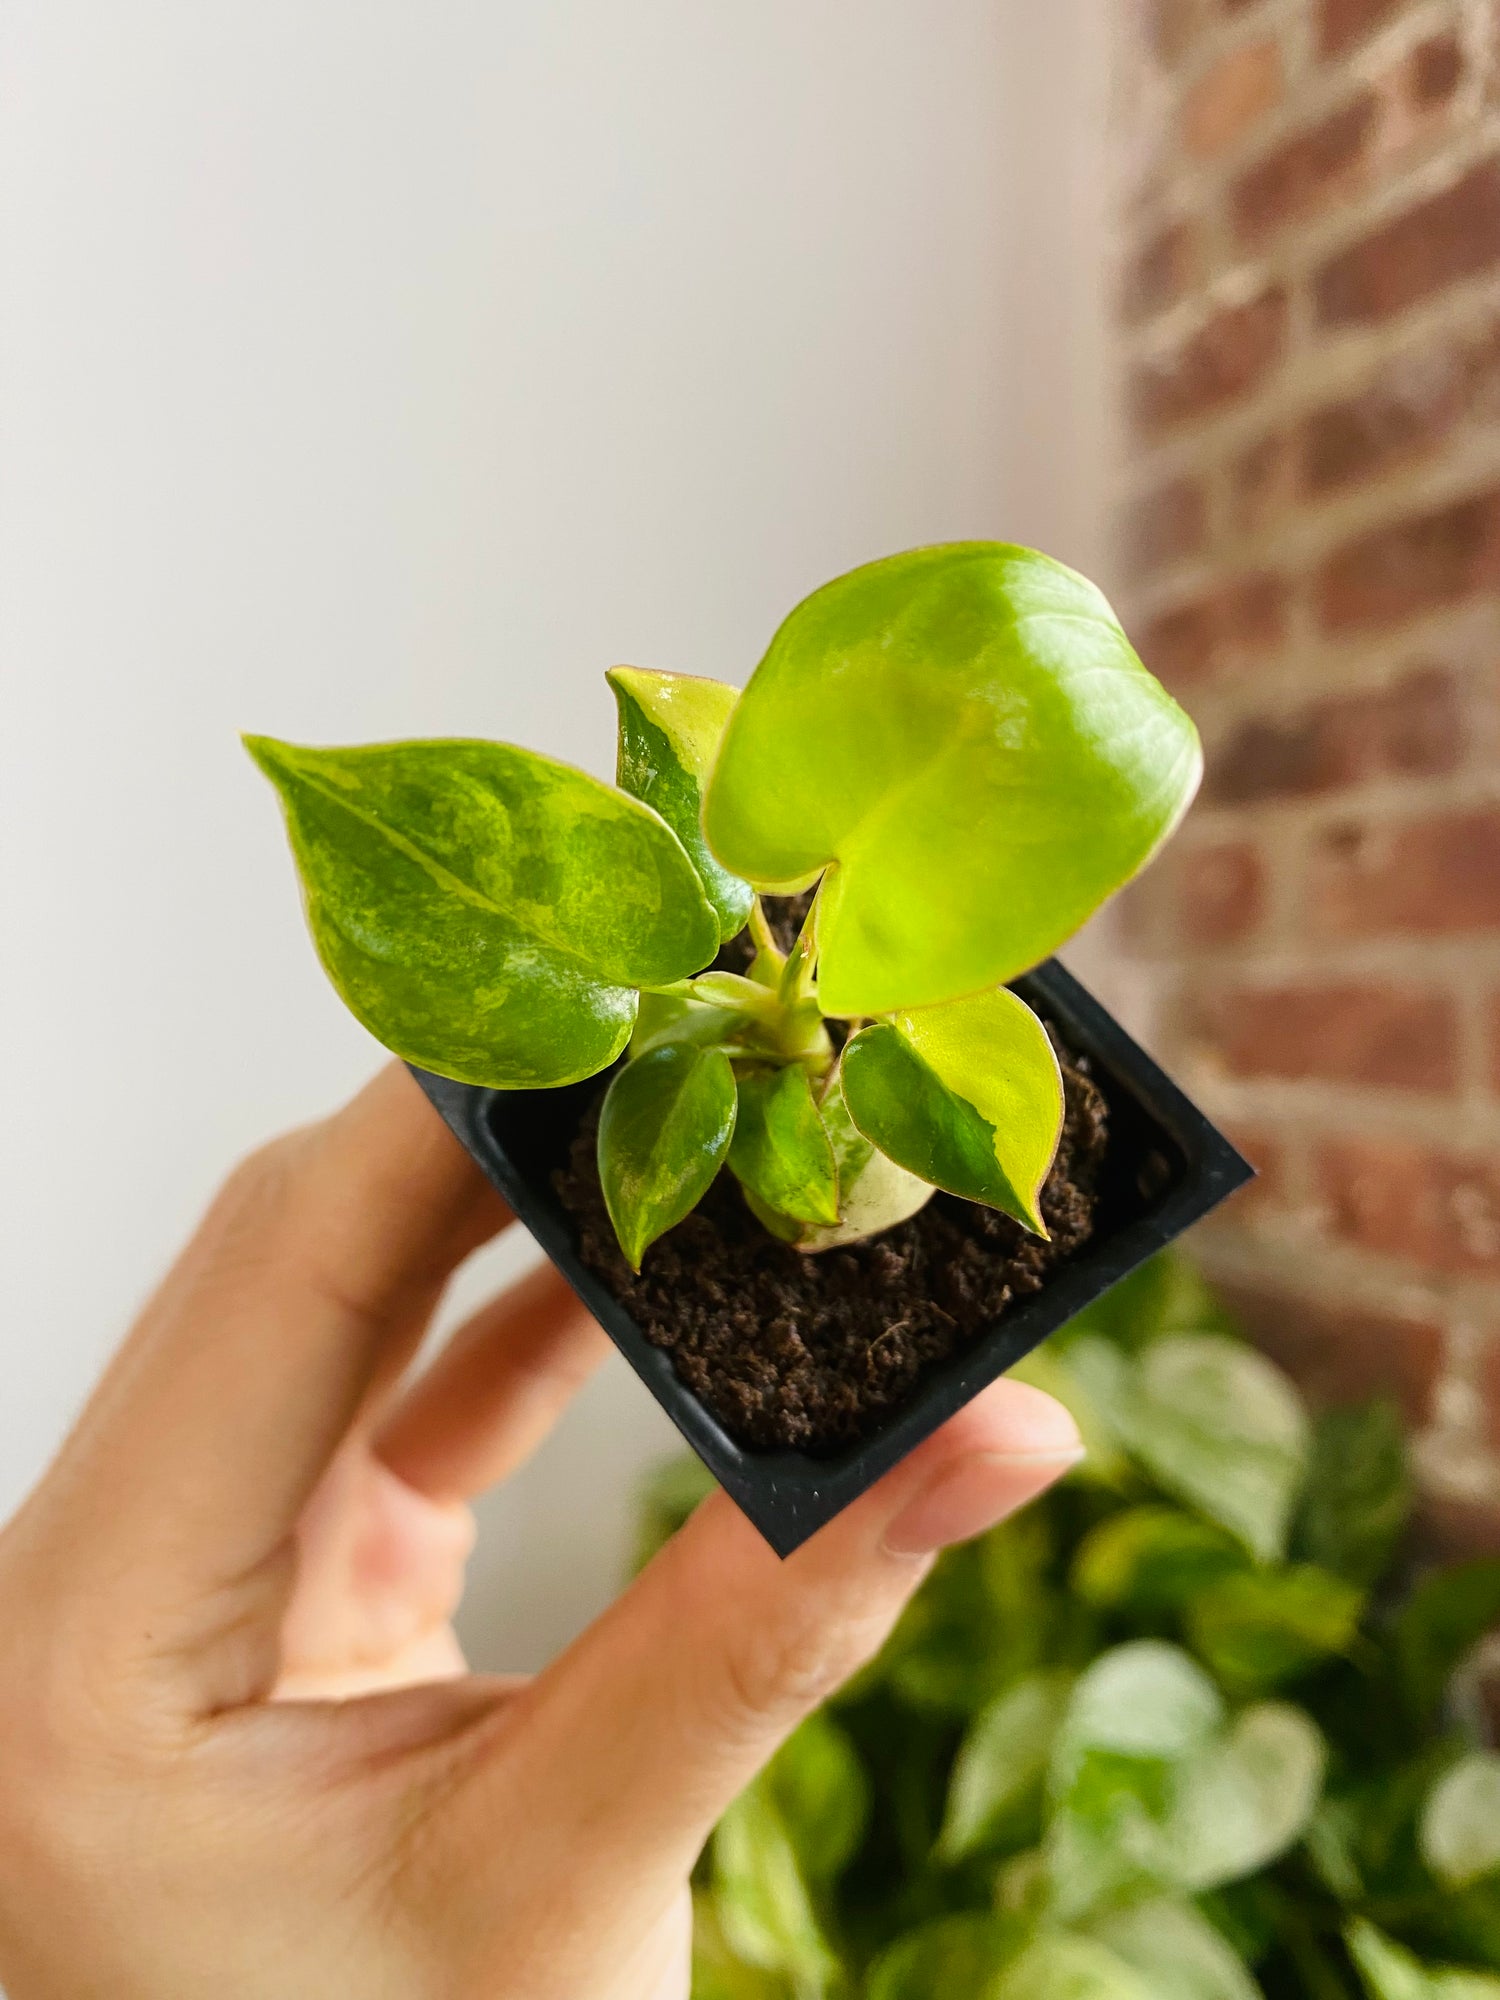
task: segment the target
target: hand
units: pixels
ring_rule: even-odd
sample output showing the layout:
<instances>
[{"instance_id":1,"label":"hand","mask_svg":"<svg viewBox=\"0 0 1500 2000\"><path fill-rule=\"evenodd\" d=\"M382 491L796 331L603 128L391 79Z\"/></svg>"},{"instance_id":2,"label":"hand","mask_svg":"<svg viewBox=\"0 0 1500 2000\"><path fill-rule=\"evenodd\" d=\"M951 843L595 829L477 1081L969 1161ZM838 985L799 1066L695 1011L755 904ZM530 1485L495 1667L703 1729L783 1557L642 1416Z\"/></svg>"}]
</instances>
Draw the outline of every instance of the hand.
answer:
<instances>
[{"instance_id":1,"label":"hand","mask_svg":"<svg viewBox=\"0 0 1500 2000\"><path fill-rule=\"evenodd\" d=\"M1060 1407L1020 1384L997 1384L784 1564L717 1494L588 1632L531 1682L467 1676L449 1624L472 1534L466 1499L522 1462L608 1345L549 1269L482 1309L412 1387L402 1379L450 1271L509 1217L402 1070L389 1069L333 1120L273 1143L238 1170L117 1357L56 1464L0 1539L0 1970L10 2000L663 2000L687 1995L688 1871L715 1818L798 1721L876 1649L940 1545L978 1532L1033 1497L1078 1456L1077 1433Z\"/></svg>"}]
</instances>

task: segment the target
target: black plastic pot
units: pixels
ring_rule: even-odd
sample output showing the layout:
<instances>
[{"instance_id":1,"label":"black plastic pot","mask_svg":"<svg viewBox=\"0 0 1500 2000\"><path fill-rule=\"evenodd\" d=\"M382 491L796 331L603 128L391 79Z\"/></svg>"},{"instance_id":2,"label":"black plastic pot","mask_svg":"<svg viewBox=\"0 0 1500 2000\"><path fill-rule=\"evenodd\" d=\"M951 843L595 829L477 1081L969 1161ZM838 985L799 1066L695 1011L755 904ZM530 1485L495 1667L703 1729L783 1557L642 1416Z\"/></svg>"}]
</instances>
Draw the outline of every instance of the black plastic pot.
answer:
<instances>
[{"instance_id":1,"label":"black plastic pot","mask_svg":"<svg viewBox=\"0 0 1500 2000\"><path fill-rule=\"evenodd\" d=\"M695 1451L779 1554L788 1555L990 1382L1253 1175L1252 1167L1084 988L1055 960L1014 982L1023 999L1055 1022L1075 1052L1090 1056L1093 1077L1108 1101L1111 1134L1091 1241L1050 1275L1041 1291L1010 1307L999 1321L921 1379L908 1401L869 1436L834 1456L750 1449L736 1442L677 1376L669 1353L652 1345L600 1278L579 1257L576 1225L552 1189L552 1173L563 1164L599 1078L553 1091L492 1091L413 1071L435 1107L618 1346Z\"/></svg>"}]
</instances>

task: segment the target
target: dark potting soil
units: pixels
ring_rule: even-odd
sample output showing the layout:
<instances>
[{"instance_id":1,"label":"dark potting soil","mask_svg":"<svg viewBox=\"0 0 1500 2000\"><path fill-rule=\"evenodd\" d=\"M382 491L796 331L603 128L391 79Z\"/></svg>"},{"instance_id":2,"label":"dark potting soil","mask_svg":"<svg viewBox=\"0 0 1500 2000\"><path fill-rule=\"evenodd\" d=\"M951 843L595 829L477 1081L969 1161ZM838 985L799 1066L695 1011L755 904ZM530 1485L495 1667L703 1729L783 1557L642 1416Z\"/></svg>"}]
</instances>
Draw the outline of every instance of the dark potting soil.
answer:
<instances>
[{"instance_id":1,"label":"dark potting soil","mask_svg":"<svg viewBox=\"0 0 1500 2000\"><path fill-rule=\"evenodd\" d=\"M999 1318L1013 1300L1039 1290L1050 1270L1082 1246L1092 1234L1096 1183L1107 1143L1107 1108L1082 1059L1074 1057L1048 1023L1063 1073L1066 1111L1058 1153L1040 1200L1051 1238L1044 1242L996 1211L940 1193L912 1218L867 1240L810 1256L775 1240L749 1212L730 1173L722 1172L698 1208L648 1250L637 1275L621 1255L605 1206L595 1158L600 1092L578 1130L567 1168L553 1176L558 1196L579 1225L583 1261L602 1278L653 1343L670 1351L678 1374L741 1443L828 1453L858 1440L910 1394L924 1370L950 1356ZM771 906L784 943L790 943L801 905ZM720 956L728 969L743 970L746 955L738 938Z\"/></svg>"}]
</instances>

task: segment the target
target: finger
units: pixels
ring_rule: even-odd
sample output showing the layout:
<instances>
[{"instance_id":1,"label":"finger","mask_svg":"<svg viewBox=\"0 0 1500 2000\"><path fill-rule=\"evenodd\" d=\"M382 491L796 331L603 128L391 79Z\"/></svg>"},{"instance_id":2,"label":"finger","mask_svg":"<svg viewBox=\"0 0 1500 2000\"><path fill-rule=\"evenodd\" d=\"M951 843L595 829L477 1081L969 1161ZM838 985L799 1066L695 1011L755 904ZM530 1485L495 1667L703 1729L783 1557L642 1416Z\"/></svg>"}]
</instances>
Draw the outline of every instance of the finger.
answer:
<instances>
[{"instance_id":1,"label":"finger","mask_svg":"<svg viewBox=\"0 0 1500 2000\"><path fill-rule=\"evenodd\" d=\"M467 1499L499 1481L529 1456L610 1350L610 1341L555 1268L546 1262L485 1306L461 1327L385 1423L377 1441L378 1456L407 1484L436 1499Z\"/></svg>"},{"instance_id":2,"label":"finger","mask_svg":"<svg viewBox=\"0 0 1500 2000\"><path fill-rule=\"evenodd\" d=\"M975 1535L1032 1499L1082 1456L1077 1429L1062 1407L1037 1390L1009 1381L994 1385L784 1563L726 1498L715 1494L604 1617L540 1677L526 1697L526 1728L500 1741L475 1772L465 1806L479 1847L486 1815L499 1809L497 1792L547 1800L547 1828L535 1834L554 1862L589 1880L591 1896L659 1869L665 1882L687 1867L718 1816L792 1728L879 1647L940 1546Z\"/></svg>"},{"instance_id":3,"label":"finger","mask_svg":"<svg viewBox=\"0 0 1500 2000\"><path fill-rule=\"evenodd\" d=\"M403 1068L392 1065L329 1121L273 1143L237 1169L116 1359L65 1451L49 1497L62 1496L70 1538L70 1573L103 1579L101 1602L119 1600L141 1624L163 1606L257 1579L262 1564L286 1568L293 1525L390 1350L415 1338L455 1264L510 1218Z\"/></svg>"}]
</instances>

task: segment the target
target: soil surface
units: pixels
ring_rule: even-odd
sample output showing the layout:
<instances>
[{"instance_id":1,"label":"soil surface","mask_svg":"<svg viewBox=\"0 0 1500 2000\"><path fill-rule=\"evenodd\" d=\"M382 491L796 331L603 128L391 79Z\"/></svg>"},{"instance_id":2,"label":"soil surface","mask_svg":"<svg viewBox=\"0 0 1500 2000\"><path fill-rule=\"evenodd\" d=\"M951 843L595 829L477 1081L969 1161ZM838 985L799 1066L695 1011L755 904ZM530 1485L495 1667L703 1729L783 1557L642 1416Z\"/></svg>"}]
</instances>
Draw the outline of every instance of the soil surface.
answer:
<instances>
[{"instance_id":1,"label":"soil surface","mask_svg":"<svg viewBox=\"0 0 1500 2000\"><path fill-rule=\"evenodd\" d=\"M990 1327L1013 1300L1038 1291L1051 1269L1082 1246L1092 1234L1095 1184L1107 1142L1107 1109L1083 1059L1074 1058L1048 1023L1062 1069L1067 1110L1059 1150L1040 1202L1052 1239L1044 1242L996 1211L939 1192L916 1216L870 1239L813 1256L773 1239L748 1211L731 1174L722 1172L699 1207L647 1251L640 1275L631 1272L614 1239L596 1168L599 1093L574 1142L568 1167L553 1177L559 1197L580 1226L582 1259L602 1277L653 1343L670 1351L678 1374L743 1444L831 1452L856 1441L909 1395L923 1372ZM798 920L798 904L785 903L773 911L783 934ZM733 970L743 969L739 938L720 957Z\"/></svg>"}]
</instances>

